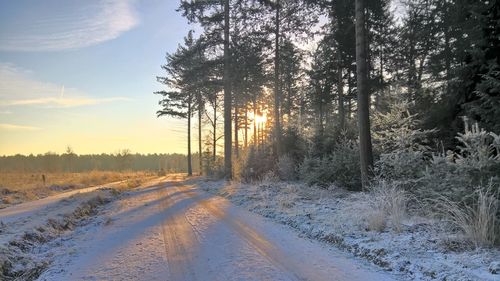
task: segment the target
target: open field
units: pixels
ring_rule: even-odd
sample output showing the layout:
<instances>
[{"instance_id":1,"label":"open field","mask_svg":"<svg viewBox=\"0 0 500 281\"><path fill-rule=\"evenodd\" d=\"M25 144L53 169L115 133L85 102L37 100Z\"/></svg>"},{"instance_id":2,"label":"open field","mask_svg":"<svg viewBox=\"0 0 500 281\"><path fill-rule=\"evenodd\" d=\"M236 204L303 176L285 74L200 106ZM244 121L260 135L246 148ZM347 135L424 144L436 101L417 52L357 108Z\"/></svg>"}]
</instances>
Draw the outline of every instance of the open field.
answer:
<instances>
[{"instance_id":1,"label":"open field","mask_svg":"<svg viewBox=\"0 0 500 281\"><path fill-rule=\"evenodd\" d=\"M106 171L90 171L92 172L74 173L21 173L17 172L11 173L0 173L0 208L4 208L8 206L42 198L61 192L110 183L114 183L114 188L132 188L138 186L145 181L155 177L156 173L148 172L126 171L122 172Z\"/></svg>"}]
</instances>

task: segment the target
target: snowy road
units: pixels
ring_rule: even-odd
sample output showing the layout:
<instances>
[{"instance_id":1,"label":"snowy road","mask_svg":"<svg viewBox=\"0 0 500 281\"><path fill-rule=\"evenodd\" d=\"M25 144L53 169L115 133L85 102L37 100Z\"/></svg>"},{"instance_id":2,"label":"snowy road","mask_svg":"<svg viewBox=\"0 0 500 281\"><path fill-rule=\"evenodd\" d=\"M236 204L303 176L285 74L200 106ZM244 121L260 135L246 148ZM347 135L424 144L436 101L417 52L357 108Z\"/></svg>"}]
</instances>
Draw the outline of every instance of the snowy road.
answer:
<instances>
[{"instance_id":1,"label":"snowy road","mask_svg":"<svg viewBox=\"0 0 500 281\"><path fill-rule=\"evenodd\" d=\"M41 276L41 280L250 280L393 280L392 276L371 267L360 261L320 243L301 238L290 229L270 221L233 205L225 199L207 194L188 182L184 182L181 176L172 176L164 183L134 191L109 206L104 214L107 218L106 223L84 230L72 241L70 253L61 257L52 267Z\"/></svg>"}]
</instances>

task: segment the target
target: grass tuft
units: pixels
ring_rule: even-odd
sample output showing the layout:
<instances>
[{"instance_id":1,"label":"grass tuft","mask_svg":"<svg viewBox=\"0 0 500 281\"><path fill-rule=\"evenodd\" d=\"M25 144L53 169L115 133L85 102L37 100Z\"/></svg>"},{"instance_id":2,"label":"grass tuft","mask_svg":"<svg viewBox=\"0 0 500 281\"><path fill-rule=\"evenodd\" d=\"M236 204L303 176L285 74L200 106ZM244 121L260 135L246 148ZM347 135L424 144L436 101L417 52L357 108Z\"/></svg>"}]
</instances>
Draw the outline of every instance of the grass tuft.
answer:
<instances>
[{"instance_id":1,"label":"grass tuft","mask_svg":"<svg viewBox=\"0 0 500 281\"><path fill-rule=\"evenodd\" d=\"M493 246L498 238L499 226L497 215L499 208L498 192L494 192L491 184L486 188L479 188L476 192L473 204L466 204L462 202L455 202L443 197L436 200L437 203L446 219L462 231L467 239L473 243L476 248Z\"/></svg>"}]
</instances>

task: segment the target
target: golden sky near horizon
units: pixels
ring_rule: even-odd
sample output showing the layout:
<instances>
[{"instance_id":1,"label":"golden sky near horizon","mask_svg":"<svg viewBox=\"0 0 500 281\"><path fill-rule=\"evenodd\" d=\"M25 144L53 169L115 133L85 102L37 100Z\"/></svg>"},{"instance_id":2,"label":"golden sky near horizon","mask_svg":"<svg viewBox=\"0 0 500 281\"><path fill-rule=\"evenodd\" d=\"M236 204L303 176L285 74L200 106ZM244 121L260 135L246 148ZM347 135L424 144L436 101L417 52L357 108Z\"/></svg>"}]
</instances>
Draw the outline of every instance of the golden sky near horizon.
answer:
<instances>
[{"instance_id":1,"label":"golden sky near horizon","mask_svg":"<svg viewBox=\"0 0 500 281\"><path fill-rule=\"evenodd\" d=\"M160 66L165 63L165 52L173 52L191 27L177 11L178 1L151 0L147 1L123 0L101 1L97 0L79 1L48 0L44 1L0 1L0 155L27 154L38 154L48 152L62 153L70 145L77 154L102 153L112 153L124 148L139 153L186 153L186 121L164 117L156 118L159 96L152 93L164 89L156 80L156 76L164 75Z\"/></svg>"}]
</instances>

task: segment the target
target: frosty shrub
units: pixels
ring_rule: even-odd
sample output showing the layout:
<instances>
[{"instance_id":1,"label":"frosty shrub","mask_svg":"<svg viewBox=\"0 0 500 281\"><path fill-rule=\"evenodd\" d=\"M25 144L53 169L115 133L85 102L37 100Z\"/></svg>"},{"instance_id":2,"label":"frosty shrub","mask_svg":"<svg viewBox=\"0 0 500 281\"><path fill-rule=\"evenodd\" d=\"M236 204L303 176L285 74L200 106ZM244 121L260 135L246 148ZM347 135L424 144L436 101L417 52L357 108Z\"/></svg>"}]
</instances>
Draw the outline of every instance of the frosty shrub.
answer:
<instances>
[{"instance_id":1,"label":"frosty shrub","mask_svg":"<svg viewBox=\"0 0 500 281\"><path fill-rule=\"evenodd\" d=\"M361 184L361 179L359 161L359 148L357 143L353 141L346 140L339 144L333 154L329 158L329 162L330 168L334 171L335 175L334 183L340 186L348 187L346 188L351 189L357 189Z\"/></svg>"},{"instance_id":2,"label":"frosty shrub","mask_svg":"<svg viewBox=\"0 0 500 281\"><path fill-rule=\"evenodd\" d=\"M357 128L357 124L355 120L346 119L345 129L341 129L339 126L335 126L336 122L333 121L325 126L327 127L320 129L321 128L316 128L312 136L311 141L311 145L310 156L319 157L332 154L337 148L339 144L341 144L347 140L356 140L358 136Z\"/></svg>"},{"instance_id":3,"label":"frosty shrub","mask_svg":"<svg viewBox=\"0 0 500 281\"><path fill-rule=\"evenodd\" d=\"M212 178L219 179L224 177L223 163L223 159L217 155L215 159L214 159L211 151L207 149L203 152L202 156L203 166L203 171L204 175L205 175Z\"/></svg>"},{"instance_id":4,"label":"frosty shrub","mask_svg":"<svg viewBox=\"0 0 500 281\"><path fill-rule=\"evenodd\" d=\"M379 159L375 165L375 174L381 177L399 182L408 189L417 184L419 179L424 175L426 164L424 153L419 151L396 151L394 152L381 154Z\"/></svg>"},{"instance_id":5,"label":"frosty shrub","mask_svg":"<svg viewBox=\"0 0 500 281\"><path fill-rule=\"evenodd\" d=\"M271 170L267 172L263 174L263 175L261 178L261 182L265 184L274 183L275 183L279 182L280 178L278 177L274 171Z\"/></svg>"},{"instance_id":6,"label":"frosty shrub","mask_svg":"<svg viewBox=\"0 0 500 281\"><path fill-rule=\"evenodd\" d=\"M500 176L500 171L492 168L498 168L500 163L500 145L499 136L493 133L480 129L477 123L469 127L466 120L465 122L465 133L459 133L457 139L460 144L458 147L459 151L456 155L456 162L458 169L464 172L468 172L473 178L485 179L484 176ZM491 174L492 171L496 171L496 174Z\"/></svg>"},{"instance_id":7,"label":"frosty shrub","mask_svg":"<svg viewBox=\"0 0 500 281\"><path fill-rule=\"evenodd\" d=\"M256 180L261 180L265 174L275 169L275 162L272 156L270 147L264 147L258 148L251 147L245 157L241 158L241 168L238 169L238 177L241 181L246 182L250 182Z\"/></svg>"},{"instance_id":8,"label":"frosty shrub","mask_svg":"<svg viewBox=\"0 0 500 281\"><path fill-rule=\"evenodd\" d=\"M286 151L287 155L295 162L293 163L298 163L302 162L306 153L306 141L303 135L299 131L297 127L289 125L283 130L281 142L282 148L281 146L282 151Z\"/></svg>"},{"instance_id":9,"label":"frosty shrub","mask_svg":"<svg viewBox=\"0 0 500 281\"><path fill-rule=\"evenodd\" d=\"M360 179L359 156L358 147L356 143L351 141L346 140L338 144L334 152L330 155L322 158L316 157L306 157L300 168L299 172L302 179L310 185L317 185L325 187L333 183L350 189L354 189L360 185Z\"/></svg>"},{"instance_id":10,"label":"frosty shrub","mask_svg":"<svg viewBox=\"0 0 500 281\"><path fill-rule=\"evenodd\" d=\"M277 166L278 172L280 179L287 181L297 179L296 166L295 162L294 162L293 158L287 154L280 157L279 157Z\"/></svg>"},{"instance_id":11,"label":"frosty shrub","mask_svg":"<svg viewBox=\"0 0 500 281\"><path fill-rule=\"evenodd\" d=\"M321 164L321 158L317 157L306 156L306 157L302 163L299 167L299 175L302 180L311 185L315 183L315 177L311 175L316 172L318 168Z\"/></svg>"},{"instance_id":12,"label":"frosty shrub","mask_svg":"<svg viewBox=\"0 0 500 281\"><path fill-rule=\"evenodd\" d=\"M458 173L453 158L453 152L449 152L446 154L434 154L425 170L420 186L414 192L421 198L434 198L444 196L451 199L458 200L463 196L469 181L466 176Z\"/></svg>"},{"instance_id":13,"label":"frosty shrub","mask_svg":"<svg viewBox=\"0 0 500 281\"><path fill-rule=\"evenodd\" d=\"M442 213L452 224L461 229L468 240L473 243L476 247L491 246L500 240L500 229L498 215L499 207L498 190L491 183L485 188L479 187L474 194L472 203L459 202L455 202L443 197L436 200L438 206Z\"/></svg>"},{"instance_id":14,"label":"frosty shrub","mask_svg":"<svg viewBox=\"0 0 500 281\"><path fill-rule=\"evenodd\" d=\"M468 198L476 191L476 187L492 182L498 191L498 187L500 183L500 147L497 135L486 131L479 128L477 124L469 126L466 120L465 132L458 135L457 140L459 144L456 152L449 151L445 154L443 153L434 155L423 177L421 193L427 193L428 196L444 196L453 201L457 202Z\"/></svg>"},{"instance_id":15,"label":"frosty shrub","mask_svg":"<svg viewBox=\"0 0 500 281\"><path fill-rule=\"evenodd\" d=\"M248 151L246 150L241 150L240 152L239 150L239 155L237 156L233 154L232 162L233 176L233 180L237 181L241 181L242 175L244 174L243 171L248 160Z\"/></svg>"},{"instance_id":16,"label":"frosty shrub","mask_svg":"<svg viewBox=\"0 0 500 281\"><path fill-rule=\"evenodd\" d=\"M374 122L374 143L376 150L380 152L380 158L375 164L375 171L376 175L382 178L395 181L407 189L412 189L417 183L419 178L422 177L425 170L426 164L425 156L429 150L427 136L434 130L422 130L418 128L419 123L418 116L410 114L408 110L408 104L404 102L400 102L393 105L388 113L379 113L375 115Z\"/></svg>"}]
</instances>

